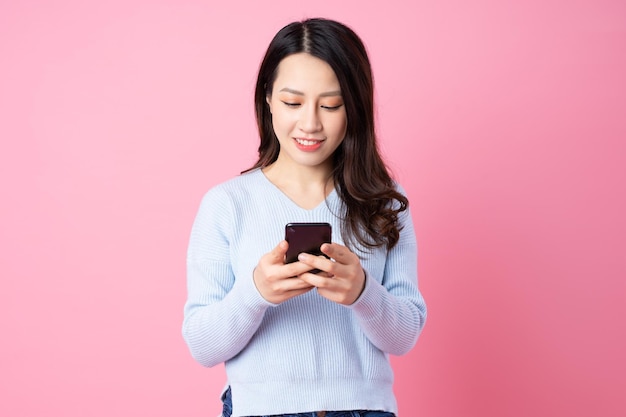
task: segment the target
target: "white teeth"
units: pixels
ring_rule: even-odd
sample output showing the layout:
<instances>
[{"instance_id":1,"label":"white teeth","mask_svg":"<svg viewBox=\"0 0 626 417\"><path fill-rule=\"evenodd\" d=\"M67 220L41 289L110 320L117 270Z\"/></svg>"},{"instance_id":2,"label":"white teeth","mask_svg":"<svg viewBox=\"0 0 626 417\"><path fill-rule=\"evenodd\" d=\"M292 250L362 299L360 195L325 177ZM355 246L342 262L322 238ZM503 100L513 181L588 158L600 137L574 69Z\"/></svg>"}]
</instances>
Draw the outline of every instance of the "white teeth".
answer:
<instances>
[{"instance_id":1,"label":"white teeth","mask_svg":"<svg viewBox=\"0 0 626 417\"><path fill-rule=\"evenodd\" d=\"M300 139L296 138L296 141L300 144L305 146L309 146L314 145L318 142L316 141L315 141Z\"/></svg>"}]
</instances>

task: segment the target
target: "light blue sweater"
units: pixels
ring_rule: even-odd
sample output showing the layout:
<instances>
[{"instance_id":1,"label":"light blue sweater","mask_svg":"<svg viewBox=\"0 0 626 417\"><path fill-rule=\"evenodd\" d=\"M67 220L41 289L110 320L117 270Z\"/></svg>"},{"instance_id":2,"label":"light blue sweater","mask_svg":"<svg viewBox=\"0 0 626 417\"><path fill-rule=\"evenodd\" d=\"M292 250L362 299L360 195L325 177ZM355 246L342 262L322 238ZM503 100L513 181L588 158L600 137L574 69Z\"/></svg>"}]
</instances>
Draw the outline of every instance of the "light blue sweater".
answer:
<instances>
[{"instance_id":1,"label":"light blue sweater","mask_svg":"<svg viewBox=\"0 0 626 417\"><path fill-rule=\"evenodd\" d=\"M267 179L259 169L215 186L204 196L192 229L187 258L188 280L188 297L184 311L183 335L193 357L204 366L213 366L225 362L228 382L232 389L233 417L331 410L371 409L397 413L397 404L392 390L393 376L388 354L402 355L413 347L425 323L426 307L417 285L417 249L412 221L408 210L400 214L403 228L397 245L390 252L383 248L371 250L360 258L366 274L366 285L359 299L350 306L339 305L322 297L314 290L278 305L267 302L256 289L253 279L253 271L261 256L273 249L284 237L285 225L290 222L329 222L333 229L333 241L342 244L338 214L342 208L337 193L333 191L324 203L311 210L301 209Z\"/></svg>"}]
</instances>

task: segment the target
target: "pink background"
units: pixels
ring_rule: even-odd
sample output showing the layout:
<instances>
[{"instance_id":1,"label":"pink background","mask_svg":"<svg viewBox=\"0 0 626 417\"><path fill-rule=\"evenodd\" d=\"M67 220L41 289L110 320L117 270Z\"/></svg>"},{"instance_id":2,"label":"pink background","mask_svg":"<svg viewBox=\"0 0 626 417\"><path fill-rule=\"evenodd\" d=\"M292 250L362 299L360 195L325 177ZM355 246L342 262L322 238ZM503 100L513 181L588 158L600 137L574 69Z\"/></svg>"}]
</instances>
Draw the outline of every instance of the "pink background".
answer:
<instances>
[{"instance_id":1,"label":"pink background","mask_svg":"<svg viewBox=\"0 0 626 417\"><path fill-rule=\"evenodd\" d=\"M0 330L0 416L215 416L219 409L217 395L224 381L223 367L206 370L192 361L180 334L185 289L185 254L189 232L200 198L209 187L252 165L257 145L251 96L258 62L273 34L288 21L321 15L353 25L369 47L376 78L379 127L383 151L410 196L420 245L420 284L429 306L429 322L415 350L394 360L401 416L625 416L626 408L626 75L626 3L622 1L395 1L244 2L238 1L3 1L0 5Z\"/></svg>"}]
</instances>

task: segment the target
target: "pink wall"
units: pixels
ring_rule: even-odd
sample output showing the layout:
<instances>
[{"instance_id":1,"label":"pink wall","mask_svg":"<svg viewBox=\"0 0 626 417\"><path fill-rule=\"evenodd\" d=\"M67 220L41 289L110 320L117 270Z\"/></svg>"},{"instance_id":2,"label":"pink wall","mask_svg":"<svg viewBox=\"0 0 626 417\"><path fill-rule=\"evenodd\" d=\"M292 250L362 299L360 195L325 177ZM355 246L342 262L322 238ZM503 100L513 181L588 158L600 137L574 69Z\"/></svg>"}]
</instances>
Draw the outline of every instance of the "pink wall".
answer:
<instances>
[{"instance_id":1,"label":"pink wall","mask_svg":"<svg viewBox=\"0 0 626 417\"><path fill-rule=\"evenodd\" d=\"M401 416L451 417L456 416L626 416L626 218L626 7L624 1L387 1L369 6L360 1L273 2L129 1L86 2L76 1L0 3L0 280L0 416L210 416L218 414L217 394L223 383L223 368L205 370L191 360L180 335L185 289L185 253L190 226L202 194L212 185L251 165L257 147L251 101L255 70L267 44L276 31L291 20L320 15L339 19L353 26L368 44L376 75L382 148L411 199L420 245L420 285L429 304L429 322L415 351L395 360Z\"/></svg>"}]
</instances>

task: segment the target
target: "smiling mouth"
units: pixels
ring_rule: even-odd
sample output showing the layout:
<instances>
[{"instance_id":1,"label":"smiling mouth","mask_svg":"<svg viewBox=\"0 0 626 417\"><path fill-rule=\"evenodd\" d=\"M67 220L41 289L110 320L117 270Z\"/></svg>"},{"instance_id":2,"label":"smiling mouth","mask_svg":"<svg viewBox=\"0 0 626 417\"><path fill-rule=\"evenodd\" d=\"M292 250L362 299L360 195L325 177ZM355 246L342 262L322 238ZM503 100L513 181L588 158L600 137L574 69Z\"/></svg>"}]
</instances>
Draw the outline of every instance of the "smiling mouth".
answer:
<instances>
[{"instance_id":1,"label":"smiling mouth","mask_svg":"<svg viewBox=\"0 0 626 417\"><path fill-rule=\"evenodd\" d=\"M313 140L298 138L294 138L298 144L305 146L310 146L318 144L322 142L323 140L324 139L317 140Z\"/></svg>"}]
</instances>

